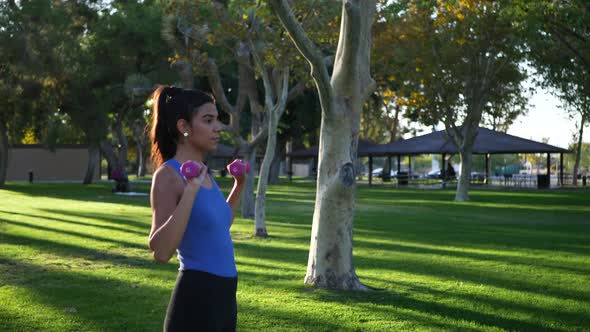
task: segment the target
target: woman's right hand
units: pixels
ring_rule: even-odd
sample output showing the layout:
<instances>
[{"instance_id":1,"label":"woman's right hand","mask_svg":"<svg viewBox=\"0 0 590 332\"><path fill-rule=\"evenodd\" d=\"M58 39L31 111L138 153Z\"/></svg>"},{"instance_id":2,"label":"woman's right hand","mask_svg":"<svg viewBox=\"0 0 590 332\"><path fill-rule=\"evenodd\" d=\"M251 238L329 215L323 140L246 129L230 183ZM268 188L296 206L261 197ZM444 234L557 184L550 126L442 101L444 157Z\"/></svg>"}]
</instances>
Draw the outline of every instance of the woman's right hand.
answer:
<instances>
[{"instance_id":1,"label":"woman's right hand","mask_svg":"<svg viewBox=\"0 0 590 332\"><path fill-rule=\"evenodd\" d=\"M187 179L187 189L189 189L197 191L203 184L208 174L206 165L200 162L196 162L199 164L200 168L200 172L199 176L193 178Z\"/></svg>"}]
</instances>

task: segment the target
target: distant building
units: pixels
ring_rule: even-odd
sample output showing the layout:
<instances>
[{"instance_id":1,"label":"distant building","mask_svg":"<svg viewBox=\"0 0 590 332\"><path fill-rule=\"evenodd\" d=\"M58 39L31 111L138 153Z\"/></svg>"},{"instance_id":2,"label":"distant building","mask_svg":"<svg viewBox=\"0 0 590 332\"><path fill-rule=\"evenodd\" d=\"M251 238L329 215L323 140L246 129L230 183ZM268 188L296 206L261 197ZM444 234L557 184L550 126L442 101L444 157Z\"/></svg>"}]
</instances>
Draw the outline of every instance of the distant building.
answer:
<instances>
[{"instance_id":1,"label":"distant building","mask_svg":"<svg viewBox=\"0 0 590 332\"><path fill-rule=\"evenodd\" d=\"M29 181L29 172L32 172L33 181L83 181L88 165L88 147L85 145L57 145L55 151L50 151L46 146L34 144L30 145L22 145L20 144L9 147L8 154L7 181ZM100 175L100 166L97 164L94 174L95 180L98 180Z\"/></svg>"}]
</instances>

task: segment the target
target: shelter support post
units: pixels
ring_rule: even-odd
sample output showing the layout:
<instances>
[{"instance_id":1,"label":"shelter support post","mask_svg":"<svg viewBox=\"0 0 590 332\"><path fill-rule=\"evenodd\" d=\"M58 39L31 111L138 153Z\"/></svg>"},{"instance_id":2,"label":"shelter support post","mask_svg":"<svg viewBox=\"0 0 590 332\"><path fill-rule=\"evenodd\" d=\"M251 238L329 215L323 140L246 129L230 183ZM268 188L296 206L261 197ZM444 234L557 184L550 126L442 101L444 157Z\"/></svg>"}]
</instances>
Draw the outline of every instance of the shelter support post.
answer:
<instances>
[{"instance_id":1,"label":"shelter support post","mask_svg":"<svg viewBox=\"0 0 590 332\"><path fill-rule=\"evenodd\" d=\"M291 157L289 157L288 164L288 169L287 173L289 182L292 182L293 170L293 158Z\"/></svg>"},{"instance_id":2,"label":"shelter support post","mask_svg":"<svg viewBox=\"0 0 590 332\"><path fill-rule=\"evenodd\" d=\"M441 165L440 165L442 188L445 188L446 186L446 155L447 154L443 153L441 159Z\"/></svg>"},{"instance_id":3,"label":"shelter support post","mask_svg":"<svg viewBox=\"0 0 590 332\"><path fill-rule=\"evenodd\" d=\"M401 170L401 156L399 155L397 155L397 177L396 175L397 181L397 185L399 185L399 178Z\"/></svg>"},{"instance_id":4,"label":"shelter support post","mask_svg":"<svg viewBox=\"0 0 590 332\"><path fill-rule=\"evenodd\" d=\"M487 153L485 155L485 175L484 182L486 185L489 184L490 165L490 155L491 154Z\"/></svg>"},{"instance_id":5,"label":"shelter support post","mask_svg":"<svg viewBox=\"0 0 590 332\"><path fill-rule=\"evenodd\" d=\"M547 175L550 179L551 171L550 173L551 163L551 154L549 153L547 153Z\"/></svg>"},{"instance_id":6,"label":"shelter support post","mask_svg":"<svg viewBox=\"0 0 590 332\"><path fill-rule=\"evenodd\" d=\"M412 157L410 154L408 157L408 179L412 178L411 177L412 171Z\"/></svg>"},{"instance_id":7,"label":"shelter support post","mask_svg":"<svg viewBox=\"0 0 590 332\"><path fill-rule=\"evenodd\" d=\"M373 159L372 155L369 155L369 171L368 175L369 179L369 185L372 185L372 181L373 163Z\"/></svg>"}]
</instances>

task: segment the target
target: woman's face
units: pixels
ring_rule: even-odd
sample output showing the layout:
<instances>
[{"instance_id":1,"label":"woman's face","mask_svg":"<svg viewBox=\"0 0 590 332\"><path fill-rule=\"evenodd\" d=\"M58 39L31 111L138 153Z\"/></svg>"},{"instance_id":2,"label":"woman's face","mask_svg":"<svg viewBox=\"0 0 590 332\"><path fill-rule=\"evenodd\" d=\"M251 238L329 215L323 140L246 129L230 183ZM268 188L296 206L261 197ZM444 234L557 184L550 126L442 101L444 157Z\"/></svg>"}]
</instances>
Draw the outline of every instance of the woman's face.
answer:
<instances>
[{"instance_id":1,"label":"woman's face","mask_svg":"<svg viewBox=\"0 0 590 332\"><path fill-rule=\"evenodd\" d=\"M212 152L216 150L220 138L221 124L218 120L218 112L216 106L210 102L199 107L191 120L191 126L188 138L188 142L201 151Z\"/></svg>"}]
</instances>

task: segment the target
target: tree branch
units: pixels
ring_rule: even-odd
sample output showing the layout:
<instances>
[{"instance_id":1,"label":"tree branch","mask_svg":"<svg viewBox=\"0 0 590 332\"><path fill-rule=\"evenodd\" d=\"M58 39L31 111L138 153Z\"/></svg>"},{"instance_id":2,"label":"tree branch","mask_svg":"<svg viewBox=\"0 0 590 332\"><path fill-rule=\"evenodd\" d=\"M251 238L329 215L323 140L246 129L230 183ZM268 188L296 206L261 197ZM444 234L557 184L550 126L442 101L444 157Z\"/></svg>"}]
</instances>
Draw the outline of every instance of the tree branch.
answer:
<instances>
[{"instance_id":1,"label":"tree branch","mask_svg":"<svg viewBox=\"0 0 590 332\"><path fill-rule=\"evenodd\" d=\"M344 91L351 96L357 87L356 84L360 84L358 80L359 76L359 65L360 29L361 22L360 11L358 1L350 0L343 0L341 24L338 45L336 53L332 78L332 86L340 91ZM354 81L355 84L349 84Z\"/></svg>"},{"instance_id":2,"label":"tree branch","mask_svg":"<svg viewBox=\"0 0 590 332\"><path fill-rule=\"evenodd\" d=\"M291 88L292 89L288 92L288 96L286 102L289 103L303 93L305 89L305 84L302 82L298 82L295 86Z\"/></svg>"},{"instance_id":3,"label":"tree branch","mask_svg":"<svg viewBox=\"0 0 590 332\"><path fill-rule=\"evenodd\" d=\"M285 66L280 70L280 74L282 79L278 91L280 91L277 102L275 106L277 111L277 119L279 119L286 108L286 104L288 99L289 93L289 69Z\"/></svg>"},{"instance_id":4,"label":"tree branch","mask_svg":"<svg viewBox=\"0 0 590 332\"><path fill-rule=\"evenodd\" d=\"M311 68L311 74L318 89L322 109L325 113L330 110L332 105L332 88L330 83L330 79L325 62L321 53L317 47L309 38L294 16L291 8L286 0L268 0L275 13L276 13L284 27L288 32L293 42L300 52L310 64Z\"/></svg>"},{"instance_id":5,"label":"tree branch","mask_svg":"<svg viewBox=\"0 0 590 332\"><path fill-rule=\"evenodd\" d=\"M556 29L550 29L550 30L556 38L570 50L576 57L580 59L586 68L590 68L590 60L587 59L581 52L568 42L564 36Z\"/></svg>"},{"instance_id":6,"label":"tree branch","mask_svg":"<svg viewBox=\"0 0 590 332\"><path fill-rule=\"evenodd\" d=\"M376 8L376 0L367 1L369 0L363 0L363 4L360 9L361 21L360 43L359 50L359 57L362 63L367 63L367 67L361 66L360 69L361 97L363 102L368 99L375 89L377 84L371 76L371 60L372 38L372 29Z\"/></svg>"},{"instance_id":7,"label":"tree branch","mask_svg":"<svg viewBox=\"0 0 590 332\"><path fill-rule=\"evenodd\" d=\"M268 127L269 125L268 116L265 116L263 122L263 123L259 131L254 138L250 141L249 146L253 148L262 143L268 136Z\"/></svg>"},{"instance_id":8,"label":"tree branch","mask_svg":"<svg viewBox=\"0 0 590 332\"><path fill-rule=\"evenodd\" d=\"M264 64L259 56L251 39L248 40L252 56L254 60L255 64L262 76L264 86L265 94L265 108L269 111L273 109L273 103L274 97L273 90L268 73L264 66Z\"/></svg>"},{"instance_id":9,"label":"tree branch","mask_svg":"<svg viewBox=\"0 0 590 332\"><path fill-rule=\"evenodd\" d=\"M454 123L447 118L444 119L445 127L445 131L449 137L458 149L461 149L463 140L462 136L460 132ZM462 137L457 137L460 136Z\"/></svg>"},{"instance_id":10,"label":"tree branch","mask_svg":"<svg viewBox=\"0 0 590 332\"><path fill-rule=\"evenodd\" d=\"M213 59L209 58L206 63L207 69L207 76L209 84L212 89L218 103L221 107L223 111L230 115L234 115L235 111L234 107L230 104L226 96L225 91L222 85L221 79L217 65Z\"/></svg>"}]
</instances>

